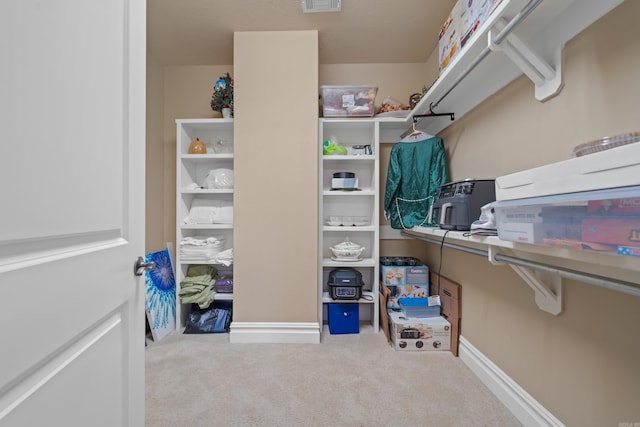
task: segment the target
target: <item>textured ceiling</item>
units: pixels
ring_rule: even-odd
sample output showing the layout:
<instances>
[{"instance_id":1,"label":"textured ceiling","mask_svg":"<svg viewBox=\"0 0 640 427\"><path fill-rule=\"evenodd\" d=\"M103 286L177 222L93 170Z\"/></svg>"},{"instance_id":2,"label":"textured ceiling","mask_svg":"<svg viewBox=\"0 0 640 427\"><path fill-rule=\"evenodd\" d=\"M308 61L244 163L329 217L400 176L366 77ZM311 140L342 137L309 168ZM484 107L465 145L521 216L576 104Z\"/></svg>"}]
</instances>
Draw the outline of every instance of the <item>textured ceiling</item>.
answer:
<instances>
[{"instance_id":1,"label":"textured ceiling","mask_svg":"<svg viewBox=\"0 0 640 427\"><path fill-rule=\"evenodd\" d=\"M321 64L375 63L402 63L425 62L437 44L437 39L440 28L456 0L342 0L342 12L332 13L302 13L301 0L149 0L147 4L148 14L148 51L154 60L165 65L233 65L233 32L239 31L319 30L319 59Z\"/></svg>"}]
</instances>

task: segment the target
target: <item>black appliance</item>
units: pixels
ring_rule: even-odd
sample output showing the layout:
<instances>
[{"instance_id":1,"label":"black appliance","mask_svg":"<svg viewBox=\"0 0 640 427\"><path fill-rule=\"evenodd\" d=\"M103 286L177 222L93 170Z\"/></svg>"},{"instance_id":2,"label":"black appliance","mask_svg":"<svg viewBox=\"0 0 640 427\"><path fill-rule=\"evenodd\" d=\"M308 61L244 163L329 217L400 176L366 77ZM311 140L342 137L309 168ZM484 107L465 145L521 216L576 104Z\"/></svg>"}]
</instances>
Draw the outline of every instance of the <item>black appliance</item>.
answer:
<instances>
[{"instance_id":1,"label":"black appliance","mask_svg":"<svg viewBox=\"0 0 640 427\"><path fill-rule=\"evenodd\" d=\"M362 273L353 268L338 268L329 272L328 284L330 297L335 300L357 300L361 298L362 294L362 288L364 284L362 280Z\"/></svg>"},{"instance_id":2,"label":"black appliance","mask_svg":"<svg viewBox=\"0 0 640 427\"><path fill-rule=\"evenodd\" d=\"M480 217L482 207L487 204L495 201L495 180L485 180L469 179L443 185L433 206L432 217L432 221L438 224L441 229L451 230L466 231L470 230L471 224Z\"/></svg>"}]
</instances>

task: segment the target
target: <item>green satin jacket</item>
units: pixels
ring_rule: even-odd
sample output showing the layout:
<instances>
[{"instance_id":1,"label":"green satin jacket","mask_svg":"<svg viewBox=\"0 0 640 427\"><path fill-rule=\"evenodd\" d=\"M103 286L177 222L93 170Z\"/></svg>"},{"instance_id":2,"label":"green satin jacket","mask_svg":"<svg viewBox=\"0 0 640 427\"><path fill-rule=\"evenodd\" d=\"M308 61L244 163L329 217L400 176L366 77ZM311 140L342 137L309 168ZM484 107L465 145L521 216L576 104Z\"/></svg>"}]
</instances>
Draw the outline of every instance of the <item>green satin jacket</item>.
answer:
<instances>
[{"instance_id":1,"label":"green satin jacket","mask_svg":"<svg viewBox=\"0 0 640 427\"><path fill-rule=\"evenodd\" d=\"M391 151L388 167L384 201L385 216L390 220L392 229L409 229L415 226L429 226L428 217L430 208L437 196L441 186L447 182L448 178L443 140L439 137L423 136L428 139L414 138L412 142L400 142L395 144Z\"/></svg>"}]
</instances>

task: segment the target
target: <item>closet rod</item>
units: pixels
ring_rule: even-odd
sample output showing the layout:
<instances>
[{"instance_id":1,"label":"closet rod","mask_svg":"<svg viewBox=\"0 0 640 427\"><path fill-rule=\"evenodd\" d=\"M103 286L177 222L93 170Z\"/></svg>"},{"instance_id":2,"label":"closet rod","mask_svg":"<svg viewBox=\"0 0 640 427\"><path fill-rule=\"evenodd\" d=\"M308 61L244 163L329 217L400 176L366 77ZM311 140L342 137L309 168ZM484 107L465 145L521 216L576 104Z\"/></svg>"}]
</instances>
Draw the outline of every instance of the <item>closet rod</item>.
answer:
<instances>
[{"instance_id":1,"label":"closet rod","mask_svg":"<svg viewBox=\"0 0 640 427\"><path fill-rule=\"evenodd\" d=\"M511 32L514 28L524 20L543 0L531 0L504 28L493 40L496 45L501 43ZM451 87L434 103L430 103L430 111L437 107L466 77L491 51L490 47L486 46L470 65L465 69L463 71L453 83Z\"/></svg>"},{"instance_id":2,"label":"closet rod","mask_svg":"<svg viewBox=\"0 0 640 427\"><path fill-rule=\"evenodd\" d=\"M550 265L501 254L496 254L493 258L497 261L537 270L547 273L593 285L635 296L640 296L640 285L629 282L617 280L605 277L563 268L556 267ZM407 233L403 230L401 235L433 244L438 245L479 256L488 258L489 254L488 251L470 248L465 246L451 243L441 240L433 238L429 238Z\"/></svg>"},{"instance_id":3,"label":"closet rod","mask_svg":"<svg viewBox=\"0 0 640 427\"><path fill-rule=\"evenodd\" d=\"M530 261L502 254L497 254L493 257L497 261L515 265L522 267L534 269L565 278L582 282L620 292L636 296L640 296L640 286L632 283L576 271L569 269L561 268L545 264Z\"/></svg>"}]
</instances>

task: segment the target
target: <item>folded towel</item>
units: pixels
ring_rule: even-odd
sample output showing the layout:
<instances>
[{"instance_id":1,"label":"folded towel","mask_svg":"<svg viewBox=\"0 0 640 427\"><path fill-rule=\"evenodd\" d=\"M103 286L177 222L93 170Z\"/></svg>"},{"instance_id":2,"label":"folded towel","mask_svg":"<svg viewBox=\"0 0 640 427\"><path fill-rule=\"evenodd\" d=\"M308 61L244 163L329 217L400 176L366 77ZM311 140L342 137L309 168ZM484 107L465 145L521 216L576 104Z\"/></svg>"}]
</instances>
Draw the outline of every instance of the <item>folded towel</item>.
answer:
<instances>
[{"instance_id":1,"label":"folded towel","mask_svg":"<svg viewBox=\"0 0 640 427\"><path fill-rule=\"evenodd\" d=\"M208 275L212 277L216 275L217 271L215 267L211 265L191 265L188 267L187 274L185 280L190 277Z\"/></svg>"},{"instance_id":2,"label":"folded towel","mask_svg":"<svg viewBox=\"0 0 640 427\"><path fill-rule=\"evenodd\" d=\"M218 245L223 245L225 238L209 237L204 237L195 236L191 237L184 237L180 243L181 246L197 246Z\"/></svg>"},{"instance_id":3,"label":"folded towel","mask_svg":"<svg viewBox=\"0 0 640 427\"><path fill-rule=\"evenodd\" d=\"M200 308L203 309L208 308L213 301L215 297L215 292L212 288L207 288L201 292L193 295L188 295L180 298L182 304L186 304L193 303L197 303Z\"/></svg>"},{"instance_id":4,"label":"folded towel","mask_svg":"<svg viewBox=\"0 0 640 427\"><path fill-rule=\"evenodd\" d=\"M233 248L232 248L225 250L216 255L215 259L215 263L224 265L225 266L230 266L233 262Z\"/></svg>"},{"instance_id":5,"label":"folded towel","mask_svg":"<svg viewBox=\"0 0 640 427\"><path fill-rule=\"evenodd\" d=\"M189 215L184 219L184 223L189 224L233 224L233 207L232 202L224 200L201 199L197 198L192 201L191 207L189 211Z\"/></svg>"},{"instance_id":6,"label":"folded towel","mask_svg":"<svg viewBox=\"0 0 640 427\"><path fill-rule=\"evenodd\" d=\"M213 286L215 282L211 273L215 274L215 267L206 265L195 265L189 267L188 273L192 274L184 278L180 283L180 289L178 293L181 303L185 304L192 303L197 303L202 308L207 308L214 299L215 293ZM205 271L205 274L197 275L193 275L196 273L201 273Z\"/></svg>"}]
</instances>

